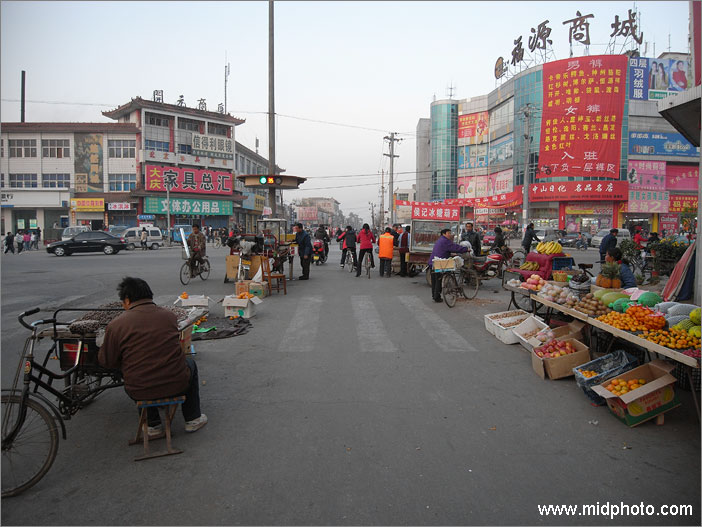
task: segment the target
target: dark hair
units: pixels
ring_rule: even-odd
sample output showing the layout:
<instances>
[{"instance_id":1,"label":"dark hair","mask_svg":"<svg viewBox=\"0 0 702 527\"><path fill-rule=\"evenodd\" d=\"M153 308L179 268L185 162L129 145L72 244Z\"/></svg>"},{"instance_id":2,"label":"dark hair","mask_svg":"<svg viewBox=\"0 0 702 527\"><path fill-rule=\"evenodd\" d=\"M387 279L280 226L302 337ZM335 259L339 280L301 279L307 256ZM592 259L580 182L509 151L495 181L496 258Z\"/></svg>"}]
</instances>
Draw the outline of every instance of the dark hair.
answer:
<instances>
[{"instance_id":1,"label":"dark hair","mask_svg":"<svg viewBox=\"0 0 702 527\"><path fill-rule=\"evenodd\" d=\"M390 227L386 227L385 229L385 233L392 233L392 229Z\"/></svg>"},{"instance_id":2,"label":"dark hair","mask_svg":"<svg viewBox=\"0 0 702 527\"><path fill-rule=\"evenodd\" d=\"M533 223L529 223L527 227L528 228L532 229L534 228L534 224Z\"/></svg>"},{"instance_id":3,"label":"dark hair","mask_svg":"<svg viewBox=\"0 0 702 527\"><path fill-rule=\"evenodd\" d=\"M496 227L495 227L494 231L497 235L497 233L502 233L502 229L498 226Z\"/></svg>"},{"instance_id":4,"label":"dark hair","mask_svg":"<svg viewBox=\"0 0 702 527\"><path fill-rule=\"evenodd\" d=\"M370 228L370 226L366 223L364 223L362 227L362 229L368 231Z\"/></svg>"},{"instance_id":5,"label":"dark hair","mask_svg":"<svg viewBox=\"0 0 702 527\"><path fill-rule=\"evenodd\" d=\"M196 223L195 222L192 226L192 228L196 228L200 229L200 225Z\"/></svg>"},{"instance_id":6,"label":"dark hair","mask_svg":"<svg viewBox=\"0 0 702 527\"><path fill-rule=\"evenodd\" d=\"M446 233L451 232L451 229L449 228L445 228L440 231L440 232L443 237Z\"/></svg>"},{"instance_id":7,"label":"dark hair","mask_svg":"<svg viewBox=\"0 0 702 527\"><path fill-rule=\"evenodd\" d=\"M618 233L618 229L614 228L609 230L610 234L616 234Z\"/></svg>"},{"instance_id":8,"label":"dark hair","mask_svg":"<svg viewBox=\"0 0 702 527\"><path fill-rule=\"evenodd\" d=\"M299 222L294 225L294 226L300 229L304 229L303 225L301 225L303 224Z\"/></svg>"},{"instance_id":9,"label":"dark hair","mask_svg":"<svg viewBox=\"0 0 702 527\"><path fill-rule=\"evenodd\" d=\"M404 230L406 231L404 232L410 233L411 229L410 225L409 227L408 225Z\"/></svg>"},{"instance_id":10,"label":"dark hair","mask_svg":"<svg viewBox=\"0 0 702 527\"><path fill-rule=\"evenodd\" d=\"M352 226L348 225L347 224L346 230L349 231L353 230Z\"/></svg>"},{"instance_id":11,"label":"dark hair","mask_svg":"<svg viewBox=\"0 0 702 527\"><path fill-rule=\"evenodd\" d=\"M621 249L617 247L612 247L607 250L607 254L612 257L615 261L623 261L623 257Z\"/></svg>"},{"instance_id":12,"label":"dark hair","mask_svg":"<svg viewBox=\"0 0 702 527\"><path fill-rule=\"evenodd\" d=\"M132 277L124 277L117 287L117 289L120 300L125 300L125 298L129 298L130 302L135 302L144 299L153 299L153 293L146 281L140 278Z\"/></svg>"}]
</instances>

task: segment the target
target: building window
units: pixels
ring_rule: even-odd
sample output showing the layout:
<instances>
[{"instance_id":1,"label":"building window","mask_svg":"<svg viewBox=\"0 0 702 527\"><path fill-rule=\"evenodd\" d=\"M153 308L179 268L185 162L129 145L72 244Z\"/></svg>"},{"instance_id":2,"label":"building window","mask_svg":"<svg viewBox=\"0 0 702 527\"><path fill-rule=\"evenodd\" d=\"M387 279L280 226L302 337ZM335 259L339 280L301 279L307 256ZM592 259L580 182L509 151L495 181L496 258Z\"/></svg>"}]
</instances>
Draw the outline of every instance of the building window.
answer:
<instances>
[{"instance_id":1,"label":"building window","mask_svg":"<svg viewBox=\"0 0 702 527\"><path fill-rule=\"evenodd\" d=\"M10 158L14 157L18 158L25 157L37 157L36 140L34 139L9 139Z\"/></svg>"},{"instance_id":2,"label":"building window","mask_svg":"<svg viewBox=\"0 0 702 527\"><path fill-rule=\"evenodd\" d=\"M0 188L5 188L5 182L4 173L0 173Z\"/></svg>"},{"instance_id":3,"label":"building window","mask_svg":"<svg viewBox=\"0 0 702 527\"><path fill-rule=\"evenodd\" d=\"M9 174L10 188L37 188L37 174Z\"/></svg>"},{"instance_id":4,"label":"building window","mask_svg":"<svg viewBox=\"0 0 702 527\"><path fill-rule=\"evenodd\" d=\"M199 121L183 118L178 118L178 129L182 130L193 131L199 133L200 127L202 123Z\"/></svg>"},{"instance_id":5,"label":"building window","mask_svg":"<svg viewBox=\"0 0 702 527\"><path fill-rule=\"evenodd\" d=\"M246 162L246 174L252 174L252 170L251 161L247 159Z\"/></svg>"},{"instance_id":6,"label":"building window","mask_svg":"<svg viewBox=\"0 0 702 527\"><path fill-rule=\"evenodd\" d=\"M4 140L0 139L0 157L4 157Z\"/></svg>"},{"instance_id":7,"label":"building window","mask_svg":"<svg viewBox=\"0 0 702 527\"><path fill-rule=\"evenodd\" d=\"M135 152L136 140L108 140L109 156L111 158L135 158Z\"/></svg>"},{"instance_id":8,"label":"building window","mask_svg":"<svg viewBox=\"0 0 702 527\"><path fill-rule=\"evenodd\" d=\"M66 173L62 174L42 174L42 188L70 188L70 174Z\"/></svg>"},{"instance_id":9,"label":"building window","mask_svg":"<svg viewBox=\"0 0 702 527\"><path fill-rule=\"evenodd\" d=\"M70 158L69 139L42 139L42 157L47 158Z\"/></svg>"},{"instance_id":10,"label":"building window","mask_svg":"<svg viewBox=\"0 0 702 527\"><path fill-rule=\"evenodd\" d=\"M208 123L208 134L217 135L227 136L229 128L229 126L213 123Z\"/></svg>"},{"instance_id":11,"label":"building window","mask_svg":"<svg viewBox=\"0 0 702 527\"><path fill-rule=\"evenodd\" d=\"M192 154L192 146L187 144L178 144L178 152L182 154Z\"/></svg>"},{"instance_id":12,"label":"building window","mask_svg":"<svg viewBox=\"0 0 702 527\"><path fill-rule=\"evenodd\" d=\"M152 150L164 152L169 152L169 143L160 141L150 140L145 140L145 146L147 150Z\"/></svg>"},{"instance_id":13,"label":"building window","mask_svg":"<svg viewBox=\"0 0 702 527\"><path fill-rule=\"evenodd\" d=\"M109 190L112 191L121 192L133 190L136 188L136 174L108 174Z\"/></svg>"},{"instance_id":14,"label":"building window","mask_svg":"<svg viewBox=\"0 0 702 527\"><path fill-rule=\"evenodd\" d=\"M169 127L169 117L167 116L151 113L146 113L146 124L154 126Z\"/></svg>"}]
</instances>

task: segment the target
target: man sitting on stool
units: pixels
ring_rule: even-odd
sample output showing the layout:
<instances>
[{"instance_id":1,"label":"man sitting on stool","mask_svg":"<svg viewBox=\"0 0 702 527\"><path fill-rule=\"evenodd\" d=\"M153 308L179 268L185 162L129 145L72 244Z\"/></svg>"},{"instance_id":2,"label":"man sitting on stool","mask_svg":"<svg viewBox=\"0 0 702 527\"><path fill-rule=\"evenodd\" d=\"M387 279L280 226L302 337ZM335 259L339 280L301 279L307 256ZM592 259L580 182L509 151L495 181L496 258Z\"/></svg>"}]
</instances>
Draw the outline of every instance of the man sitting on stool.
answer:
<instances>
[{"instance_id":1,"label":"man sitting on stool","mask_svg":"<svg viewBox=\"0 0 702 527\"><path fill-rule=\"evenodd\" d=\"M166 398L185 395L186 399L182 405L186 432L195 432L207 423L207 416L200 411L199 386L197 367L193 359L185 356L181 349L177 318L171 311L154 305L153 294L148 284L140 278L126 277L118 284L118 293L125 312L108 324L98 356L99 364L107 368L121 370L126 393L134 400L145 400ZM149 435L157 435L161 430L160 418L156 407L148 407Z\"/></svg>"}]
</instances>

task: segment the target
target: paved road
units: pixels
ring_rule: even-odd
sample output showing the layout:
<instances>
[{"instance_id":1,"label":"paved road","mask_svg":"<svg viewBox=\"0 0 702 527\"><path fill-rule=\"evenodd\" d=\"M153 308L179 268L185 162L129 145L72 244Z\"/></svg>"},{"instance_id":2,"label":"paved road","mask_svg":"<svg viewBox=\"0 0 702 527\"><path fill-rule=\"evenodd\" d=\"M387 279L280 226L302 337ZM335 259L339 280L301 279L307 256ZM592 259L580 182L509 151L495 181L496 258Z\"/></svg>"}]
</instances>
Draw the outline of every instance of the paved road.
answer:
<instances>
[{"instance_id":1,"label":"paved road","mask_svg":"<svg viewBox=\"0 0 702 527\"><path fill-rule=\"evenodd\" d=\"M203 407L211 422L196 434L184 435L180 415L175 424L175 444L185 450L182 455L135 463L127 440L137 427L134 406L120 389L107 392L67 423L68 439L61 442L56 462L47 476L23 496L2 501L2 524L308 524L313 525L606 524L604 517L540 517L536 504L590 504L610 502L633 504L693 504L693 518L633 516L615 519L614 524L700 524L700 432L689 392L681 392L683 406L669 413L662 428L649 423L629 430L601 408L593 408L571 380L543 381L532 372L529 356L518 345L504 346L485 331L482 316L506 308L506 296L488 282L475 302L450 308L432 302L424 279L357 278L337 268L338 250L334 247L330 264L312 268L311 281L289 283L288 294L265 299L248 335L197 344ZM182 290L215 298L233 292L234 284L222 284L224 251L209 250L214 267L211 279L184 288L178 281L179 251L131 252L108 257L101 254L55 258L39 252L2 258L2 381L5 388L14 370L23 333L13 319L18 311L32 306L93 305L115 299L115 286L122 275L138 275L150 282L159 302L172 302Z\"/></svg>"}]
</instances>

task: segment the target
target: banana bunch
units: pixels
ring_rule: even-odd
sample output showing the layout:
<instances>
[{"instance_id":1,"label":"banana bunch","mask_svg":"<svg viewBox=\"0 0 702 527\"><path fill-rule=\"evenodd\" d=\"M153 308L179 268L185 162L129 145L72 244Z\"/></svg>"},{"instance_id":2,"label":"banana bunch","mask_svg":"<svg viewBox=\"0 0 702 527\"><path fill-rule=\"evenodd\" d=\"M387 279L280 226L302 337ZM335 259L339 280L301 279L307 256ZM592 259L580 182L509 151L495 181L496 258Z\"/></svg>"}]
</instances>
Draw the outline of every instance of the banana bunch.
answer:
<instances>
[{"instance_id":1,"label":"banana bunch","mask_svg":"<svg viewBox=\"0 0 702 527\"><path fill-rule=\"evenodd\" d=\"M554 241L549 242L541 242L537 245L536 250L539 254L557 254L562 252L562 245Z\"/></svg>"},{"instance_id":2,"label":"banana bunch","mask_svg":"<svg viewBox=\"0 0 702 527\"><path fill-rule=\"evenodd\" d=\"M539 264L536 262L524 262L519 268L520 270L524 270L533 271L539 270Z\"/></svg>"}]
</instances>

